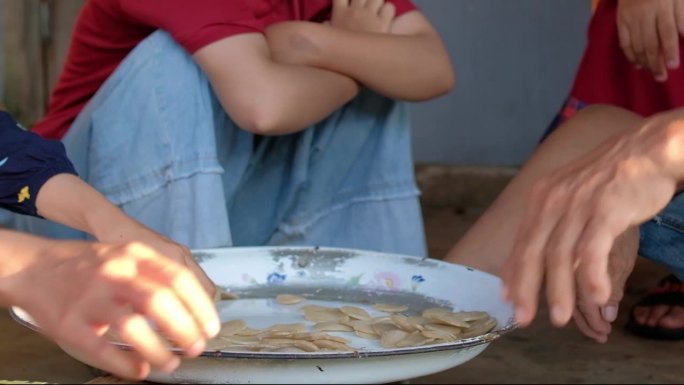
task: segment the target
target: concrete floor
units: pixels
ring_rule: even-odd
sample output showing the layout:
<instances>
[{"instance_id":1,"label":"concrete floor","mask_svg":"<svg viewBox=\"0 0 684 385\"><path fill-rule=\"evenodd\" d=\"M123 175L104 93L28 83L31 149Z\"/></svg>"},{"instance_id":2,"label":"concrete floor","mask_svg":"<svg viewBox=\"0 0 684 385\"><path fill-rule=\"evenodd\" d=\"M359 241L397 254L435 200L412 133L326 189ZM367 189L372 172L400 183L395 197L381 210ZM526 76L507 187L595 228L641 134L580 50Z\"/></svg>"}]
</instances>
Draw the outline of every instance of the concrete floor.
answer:
<instances>
[{"instance_id":1,"label":"concrete floor","mask_svg":"<svg viewBox=\"0 0 684 385\"><path fill-rule=\"evenodd\" d=\"M479 384L512 383L684 383L684 342L657 341L645 339L628 334L623 328L630 306L666 272L659 267L641 259L628 284L628 291L608 344L598 344L583 337L572 325L559 330L547 323L547 309L542 305L540 316L531 327L517 330L495 341L482 353L467 363L440 373L410 380L410 384L444 383ZM50 382L55 383L84 383L94 381L95 375L89 368L66 355L52 343L14 322L4 308L0 310L0 379ZM481 208L462 204L470 200L448 201L441 200L435 205L425 204L424 213L431 257L441 257L479 215ZM494 196L503 184L496 178L489 188L478 188L478 196ZM428 189L423 199L435 202ZM108 382L99 378L98 383Z\"/></svg>"}]
</instances>

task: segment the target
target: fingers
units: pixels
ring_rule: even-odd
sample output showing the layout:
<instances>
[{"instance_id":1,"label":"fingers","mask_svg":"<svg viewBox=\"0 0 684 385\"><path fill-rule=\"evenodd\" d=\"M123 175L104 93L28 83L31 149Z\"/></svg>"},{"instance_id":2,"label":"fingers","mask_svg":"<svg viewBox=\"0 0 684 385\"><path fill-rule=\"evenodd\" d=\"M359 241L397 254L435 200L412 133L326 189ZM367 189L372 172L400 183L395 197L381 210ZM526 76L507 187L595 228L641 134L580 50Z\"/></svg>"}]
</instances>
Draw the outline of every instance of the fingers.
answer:
<instances>
[{"instance_id":1,"label":"fingers","mask_svg":"<svg viewBox=\"0 0 684 385\"><path fill-rule=\"evenodd\" d=\"M209 297L206 290L201 286L195 276L188 270L182 268L179 264L171 263L165 259L152 257L155 255L147 253L147 257L139 263L139 268L140 272L163 286L171 289L175 298L179 299L184 306L186 310L194 319L198 328L205 338L212 338L217 334L220 328L220 324L214 303L212 297ZM145 307L145 303L137 305ZM146 310L152 310L151 307Z\"/></svg>"},{"instance_id":2,"label":"fingers","mask_svg":"<svg viewBox=\"0 0 684 385\"><path fill-rule=\"evenodd\" d=\"M637 25L636 27L629 27L630 33L630 37L632 44L632 50L634 53L634 62L638 67L643 68L647 68L647 61L645 49L646 43L643 34L641 25Z\"/></svg>"},{"instance_id":3,"label":"fingers","mask_svg":"<svg viewBox=\"0 0 684 385\"><path fill-rule=\"evenodd\" d=\"M658 36L662 47L662 54L664 59L665 65L667 69L675 69L679 67L679 36L676 21L676 16L674 12L659 12L657 19ZM665 68L663 68L663 72L664 76L659 79L664 82L667 78L667 72ZM658 61L662 63L663 59Z\"/></svg>"},{"instance_id":4,"label":"fingers","mask_svg":"<svg viewBox=\"0 0 684 385\"><path fill-rule=\"evenodd\" d=\"M634 45L632 39L630 29L626 25L622 23L618 23L618 35L621 49L627 58L631 63L637 64L637 58L633 48Z\"/></svg>"},{"instance_id":5,"label":"fingers","mask_svg":"<svg viewBox=\"0 0 684 385\"><path fill-rule=\"evenodd\" d=\"M665 67L664 66L661 54L661 42L659 41L657 25L658 21L657 19L651 24L641 24L641 33L643 37L644 51L643 57L645 57L645 67L651 71L656 80L660 80L667 76Z\"/></svg>"},{"instance_id":6,"label":"fingers","mask_svg":"<svg viewBox=\"0 0 684 385\"><path fill-rule=\"evenodd\" d=\"M674 0L674 11L676 27L679 35L684 37L684 1L680 0Z\"/></svg>"},{"instance_id":7,"label":"fingers","mask_svg":"<svg viewBox=\"0 0 684 385\"><path fill-rule=\"evenodd\" d=\"M71 322L66 322L68 330L63 330L55 340L68 354L81 361L126 379L139 381L144 379L149 375L150 369L149 363L134 351L123 351L98 334L94 332L92 326L74 316Z\"/></svg>"},{"instance_id":8,"label":"fingers","mask_svg":"<svg viewBox=\"0 0 684 385\"><path fill-rule=\"evenodd\" d=\"M116 327L123 342L130 344L138 354L152 366L160 368L166 372L171 372L177 368L180 363L180 359L171 352L169 346L154 332L145 318L139 314L131 313L120 318Z\"/></svg>"},{"instance_id":9,"label":"fingers","mask_svg":"<svg viewBox=\"0 0 684 385\"><path fill-rule=\"evenodd\" d=\"M600 343L606 343L608 335L593 328L587 320L584 313L580 309L575 309L573 315L573 319L577 327L583 335L596 341Z\"/></svg>"},{"instance_id":10,"label":"fingers","mask_svg":"<svg viewBox=\"0 0 684 385\"><path fill-rule=\"evenodd\" d=\"M599 304L605 304L608 300L611 294L611 282L608 270L608 256L613 244L615 237L611 231L606 230L607 225L599 213L590 219L578 241L576 249L577 269L576 275L577 279L577 284L581 286L588 296L595 302Z\"/></svg>"},{"instance_id":11,"label":"fingers","mask_svg":"<svg viewBox=\"0 0 684 385\"><path fill-rule=\"evenodd\" d=\"M365 6L367 0L350 0L350 6L352 7L356 7L361 8Z\"/></svg>"},{"instance_id":12,"label":"fingers","mask_svg":"<svg viewBox=\"0 0 684 385\"><path fill-rule=\"evenodd\" d=\"M668 69L676 69L680 66L679 45L679 33L684 30L684 12L682 5L678 1L671 4L653 3L652 8L635 12L626 11L618 15L618 35L621 47L628 60L641 68L647 68L652 74L655 80L662 82L668 79Z\"/></svg>"},{"instance_id":13,"label":"fingers","mask_svg":"<svg viewBox=\"0 0 684 385\"><path fill-rule=\"evenodd\" d=\"M337 9L344 8L348 7L350 5L349 1L351 0L333 0L333 10Z\"/></svg>"},{"instance_id":14,"label":"fingers","mask_svg":"<svg viewBox=\"0 0 684 385\"><path fill-rule=\"evenodd\" d=\"M172 291L152 282L137 282L132 285L122 285L117 288L117 299L129 302L135 314L144 315L154 322L161 332L185 351L187 355L193 357L199 355L205 348L204 333L189 311ZM144 346L147 350L142 354L157 366L161 365L156 361L151 361L163 355L164 362L170 361L171 357L167 346L150 334L152 330L146 329L139 329L133 337L137 336L142 341L149 341L149 345ZM132 344L135 338L131 338L128 342ZM130 327L138 327L141 325L134 325Z\"/></svg>"},{"instance_id":15,"label":"fingers","mask_svg":"<svg viewBox=\"0 0 684 385\"><path fill-rule=\"evenodd\" d=\"M383 4L383 5L379 12L379 15L381 19L385 21L389 21L393 20L396 15L396 9L393 3L387 2Z\"/></svg>"},{"instance_id":16,"label":"fingers","mask_svg":"<svg viewBox=\"0 0 684 385\"><path fill-rule=\"evenodd\" d=\"M548 257L548 262L546 268L546 294L550 312L551 322L558 327L566 325L572 316L575 304L574 247L579 236L583 230L583 223L577 219L583 217L583 213L576 207L570 207L554 230L548 241L545 253Z\"/></svg>"},{"instance_id":17,"label":"fingers","mask_svg":"<svg viewBox=\"0 0 684 385\"><path fill-rule=\"evenodd\" d=\"M542 252L549 234L555 226L555 220L554 213L558 211L552 199L541 199L547 195L547 188L545 183L539 181L533 188L527 203L528 212L521 224L519 235L514 245L508 266L513 271L505 275L506 279L504 288L507 298L512 301L515 307L515 316L518 323L522 326L528 326L534 317L537 309L538 294L542 284L545 263Z\"/></svg>"},{"instance_id":18,"label":"fingers","mask_svg":"<svg viewBox=\"0 0 684 385\"><path fill-rule=\"evenodd\" d=\"M381 9L383 6L385 2L385 0L367 0L365 7L370 11L375 14L379 14Z\"/></svg>"},{"instance_id":19,"label":"fingers","mask_svg":"<svg viewBox=\"0 0 684 385\"><path fill-rule=\"evenodd\" d=\"M203 269L199 266L189 250L187 249L183 256L183 260L185 261L185 265L196 277L203 288L207 293L209 297L213 298L215 294L216 288L215 284L209 277Z\"/></svg>"}]
</instances>

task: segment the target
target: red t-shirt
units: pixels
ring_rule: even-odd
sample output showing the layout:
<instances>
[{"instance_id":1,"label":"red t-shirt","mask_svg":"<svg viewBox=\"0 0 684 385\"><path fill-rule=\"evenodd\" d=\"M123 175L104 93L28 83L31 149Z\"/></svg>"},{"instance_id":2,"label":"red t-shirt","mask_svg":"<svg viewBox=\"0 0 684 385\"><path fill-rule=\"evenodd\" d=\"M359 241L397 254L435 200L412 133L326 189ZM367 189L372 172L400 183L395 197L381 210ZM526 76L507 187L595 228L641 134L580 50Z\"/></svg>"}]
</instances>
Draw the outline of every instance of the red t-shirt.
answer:
<instances>
[{"instance_id":1,"label":"red t-shirt","mask_svg":"<svg viewBox=\"0 0 684 385\"><path fill-rule=\"evenodd\" d=\"M570 96L588 104L609 104L616 105L646 116L674 108L684 106L684 58L679 69L668 71L668 80L663 83L655 81L651 73L645 69L640 70L628 61L620 47L616 20L617 0L601 0L589 26L587 45L573 84ZM680 57L684 52L684 41L680 39Z\"/></svg>"},{"instance_id":2,"label":"red t-shirt","mask_svg":"<svg viewBox=\"0 0 684 385\"><path fill-rule=\"evenodd\" d=\"M303 20L321 22L330 18L332 0L99 0L88 0L82 9L75 27L69 52L64 68L53 91L46 116L33 127L33 131L47 138L60 139L68 130L71 124L85 105L131 50L142 40L157 29L163 29L170 33L176 41L191 53L213 42L235 34L263 31L266 27L274 23L291 20ZM396 6L397 16L417 8L410 0L388 0Z\"/></svg>"}]
</instances>

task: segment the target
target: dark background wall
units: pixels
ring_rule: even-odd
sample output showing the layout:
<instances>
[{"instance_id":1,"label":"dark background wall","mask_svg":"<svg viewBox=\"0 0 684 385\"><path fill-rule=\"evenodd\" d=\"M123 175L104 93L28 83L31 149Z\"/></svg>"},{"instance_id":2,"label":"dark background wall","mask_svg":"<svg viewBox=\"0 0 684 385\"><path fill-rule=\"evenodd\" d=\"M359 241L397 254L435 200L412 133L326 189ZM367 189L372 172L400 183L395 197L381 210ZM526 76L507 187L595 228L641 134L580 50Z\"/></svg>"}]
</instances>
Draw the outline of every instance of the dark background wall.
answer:
<instances>
[{"instance_id":1,"label":"dark background wall","mask_svg":"<svg viewBox=\"0 0 684 385\"><path fill-rule=\"evenodd\" d=\"M515 166L523 162L531 152L540 136L561 105L568 91L585 44L587 24L591 14L591 0L414 0L440 31L452 57L457 77L457 85L452 93L436 100L412 106L414 129L415 159L420 162L451 164Z\"/></svg>"}]
</instances>

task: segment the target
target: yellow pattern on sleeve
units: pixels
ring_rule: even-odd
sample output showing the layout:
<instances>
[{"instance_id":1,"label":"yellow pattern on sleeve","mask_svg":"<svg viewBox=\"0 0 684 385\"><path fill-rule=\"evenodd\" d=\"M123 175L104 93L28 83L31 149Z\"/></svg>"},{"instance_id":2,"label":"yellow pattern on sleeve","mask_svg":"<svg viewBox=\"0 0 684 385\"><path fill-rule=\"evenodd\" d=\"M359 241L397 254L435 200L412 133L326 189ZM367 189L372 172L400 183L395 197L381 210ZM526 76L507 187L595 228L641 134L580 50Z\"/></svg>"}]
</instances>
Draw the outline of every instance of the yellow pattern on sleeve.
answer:
<instances>
[{"instance_id":1,"label":"yellow pattern on sleeve","mask_svg":"<svg viewBox=\"0 0 684 385\"><path fill-rule=\"evenodd\" d=\"M24 186L20 191L18 195L18 203L22 203L27 200L31 198L29 190L29 186Z\"/></svg>"}]
</instances>

